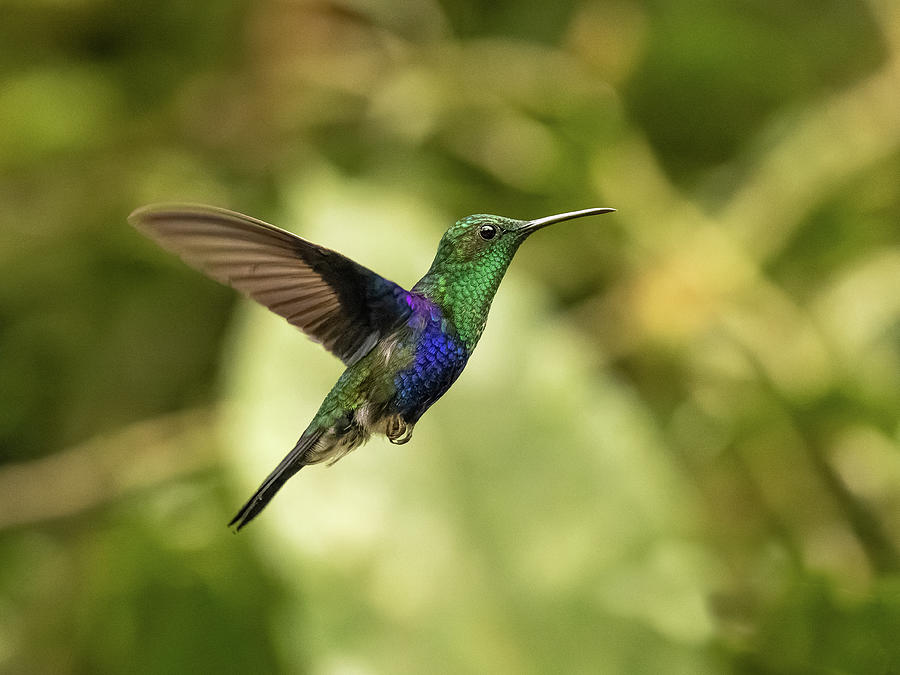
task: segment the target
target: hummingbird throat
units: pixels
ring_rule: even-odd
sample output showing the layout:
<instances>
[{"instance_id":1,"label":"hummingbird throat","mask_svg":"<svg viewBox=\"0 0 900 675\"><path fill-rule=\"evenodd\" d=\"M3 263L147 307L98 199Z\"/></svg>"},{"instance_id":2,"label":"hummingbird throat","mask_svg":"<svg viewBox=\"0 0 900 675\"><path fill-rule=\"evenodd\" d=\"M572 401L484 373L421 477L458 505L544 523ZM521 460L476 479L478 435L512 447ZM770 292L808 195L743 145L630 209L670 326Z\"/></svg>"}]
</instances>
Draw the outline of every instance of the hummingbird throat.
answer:
<instances>
[{"instance_id":1,"label":"hummingbird throat","mask_svg":"<svg viewBox=\"0 0 900 675\"><path fill-rule=\"evenodd\" d=\"M470 353L475 347L484 329L491 304L515 251L518 246L498 248L474 260L435 263L426 275L416 285L412 290L420 293L435 303L452 325Z\"/></svg>"}]
</instances>

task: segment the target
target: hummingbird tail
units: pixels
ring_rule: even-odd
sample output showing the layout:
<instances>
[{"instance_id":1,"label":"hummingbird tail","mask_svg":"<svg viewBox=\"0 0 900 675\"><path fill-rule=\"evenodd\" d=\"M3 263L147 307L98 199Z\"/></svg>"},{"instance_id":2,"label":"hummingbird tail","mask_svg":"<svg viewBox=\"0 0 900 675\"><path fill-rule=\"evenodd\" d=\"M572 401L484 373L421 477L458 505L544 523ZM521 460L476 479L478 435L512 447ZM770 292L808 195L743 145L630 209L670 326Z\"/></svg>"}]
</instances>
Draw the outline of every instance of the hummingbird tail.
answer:
<instances>
[{"instance_id":1,"label":"hummingbird tail","mask_svg":"<svg viewBox=\"0 0 900 675\"><path fill-rule=\"evenodd\" d=\"M256 517L267 505L285 482L295 474L309 462L308 453L322 436L325 429L308 430L301 437L293 448L263 482L248 501L243 506L229 523L229 527L236 525L236 531L240 530Z\"/></svg>"}]
</instances>

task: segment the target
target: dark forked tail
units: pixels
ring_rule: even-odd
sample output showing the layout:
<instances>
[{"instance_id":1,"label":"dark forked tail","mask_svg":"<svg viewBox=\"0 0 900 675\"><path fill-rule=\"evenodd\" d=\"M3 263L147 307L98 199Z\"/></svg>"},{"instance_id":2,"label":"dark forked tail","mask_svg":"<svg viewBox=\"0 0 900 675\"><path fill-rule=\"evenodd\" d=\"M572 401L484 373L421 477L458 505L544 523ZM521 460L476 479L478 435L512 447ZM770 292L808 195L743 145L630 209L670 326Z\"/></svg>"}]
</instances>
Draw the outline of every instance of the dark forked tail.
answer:
<instances>
[{"instance_id":1,"label":"dark forked tail","mask_svg":"<svg viewBox=\"0 0 900 675\"><path fill-rule=\"evenodd\" d=\"M284 483L308 463L307 454L323 434L324 428L315 431L307 430L294 447L263 482L253 495L244 505L229 523L229 527L236 525L236 531L240 530L256 517L267 505Z\"/></svg>"}]
</instances>

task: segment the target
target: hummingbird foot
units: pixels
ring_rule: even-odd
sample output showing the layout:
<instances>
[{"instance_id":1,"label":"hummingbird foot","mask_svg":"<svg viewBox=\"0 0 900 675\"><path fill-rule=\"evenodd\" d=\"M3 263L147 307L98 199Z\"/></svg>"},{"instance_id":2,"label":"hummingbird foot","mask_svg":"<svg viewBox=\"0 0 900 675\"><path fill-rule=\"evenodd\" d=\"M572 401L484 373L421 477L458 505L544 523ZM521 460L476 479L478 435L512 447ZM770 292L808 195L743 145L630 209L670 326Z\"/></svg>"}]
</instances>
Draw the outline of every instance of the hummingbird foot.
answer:
<instances>
[{"instance_id":1,"label":"hummingbird foot","mask_svg":"<svg viewBox=\"0 0 900 675\"><path fill-rule=\"evenodd\" d=\"M401 415L393 415L386 420L385 434L391 443L399 445L407 443L411 439L414 425L406 422Z\"/></svg>"}]
</instances>

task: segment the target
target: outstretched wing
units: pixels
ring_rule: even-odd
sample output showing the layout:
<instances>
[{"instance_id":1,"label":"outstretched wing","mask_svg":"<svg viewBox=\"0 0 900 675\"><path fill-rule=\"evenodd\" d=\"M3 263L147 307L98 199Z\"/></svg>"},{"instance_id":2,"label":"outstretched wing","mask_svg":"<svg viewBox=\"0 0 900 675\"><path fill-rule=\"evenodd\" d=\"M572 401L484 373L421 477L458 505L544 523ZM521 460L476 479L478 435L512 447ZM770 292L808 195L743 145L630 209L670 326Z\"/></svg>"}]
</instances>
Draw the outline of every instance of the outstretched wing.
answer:
<instances>
[{"instance_id":1,"label":"outstretched wing","mask_svg":"<svg viewBox=\"0 0 900 675\"><path fill-rule=\"evenodd\" d=\"M403 288L336 252L309 242L293 234L253 218L219 208L190 205L153 205L139 208L128 217L133 226L214 279L232 286L286 319L350 366L364 356L381 337L406 320L411 312Z\"/></svg>"}]
</instances>

